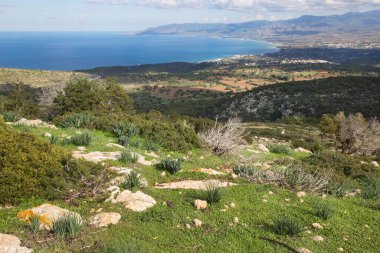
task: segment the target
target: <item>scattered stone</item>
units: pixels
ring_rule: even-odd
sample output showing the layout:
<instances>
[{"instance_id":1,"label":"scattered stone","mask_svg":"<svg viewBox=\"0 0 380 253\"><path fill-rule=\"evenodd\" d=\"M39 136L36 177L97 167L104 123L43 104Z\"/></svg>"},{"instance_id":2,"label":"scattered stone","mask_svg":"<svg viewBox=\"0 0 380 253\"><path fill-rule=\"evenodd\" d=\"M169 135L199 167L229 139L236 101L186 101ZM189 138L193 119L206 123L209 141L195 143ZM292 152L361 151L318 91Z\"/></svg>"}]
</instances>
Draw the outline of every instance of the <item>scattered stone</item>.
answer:
<instances>
[{"instance_id":1,"label":"scattered stone","mask_svg":"<svg viewBox=\"0 0 380 253\"><path fill-rule=\"evenodd\" d=\"M371 164L372 165L376 167L379 167L379 165L377 161L372 161Z\"/></svg>"},{"instance_id":2,"label":"scattered stone","mask_svg":"<svg viewBox=\"0 0 380 253\"><path fill-rule=\"evenodd\" d=\"M205 159L204 156L202 156L198 159L202 160Z\"/></svg>"},{"instance_id":3,"label":"scattered stone","mask_svg":"<svg viewBox=\"0 0 380 253\"><path fill-rule=\"evenodd\" d=\"M194 219L193 222L196 227L201 227L203 223L202 222L202 221L198 219Z\"/></svg>"},{"instance_id":4,"label":"scattered stone","mask_svg":"<svg viewBox=\"0 0 380 253\"><path fill-rule=\"evenodd\" d=\"M337 250L339 251L337 252L344 252L344 249L341 247L340 246Z\"/></svg>"},{"instance_id":5,"label":"scattered stone","mask_svg":"<svg viewBox=\"0 0 380 253\"><path fill-rule=\"evenodd\" d=\"M224 205L224 208L228 210L229 208L229 206L228 205Z\"/></svg>"},{"instance_id":6,"label":"scattered stone","mask_svg":"<svg viewBox=\"0 0 380 253\"><path fill-rule=\"evenodd\" d=\"M83 152L86 150L86 147L80 146L76 148L78 149L76 150Z\"/></svg>"},{"instance_id":7,"label":"scattered stone","mask_svg":"<svg viewBox=\"0 0 380 253\"><path fill-rule=\"evenodd\" d=\"M324 238L322 236L315 236L311 239L314 239L312 240L316 242L320 242L324 241Z\"/></svg>"},{"instance_id":8,"label":"scattered stone","mask_svg":"<svg viewBox=\"0 0 380 253\"><path fill-rule=\"evenodd\" d=\"M28 120L24 118L21 118L20 120L16 122L16 125L20 125L29 126L33 127L40 126L43 124L43 121L38 119L34 120Z\"/></svg>"},{"instance_id":9,"label":"scattered stone","mask_svg":"<svg viewBox=\"0 0 380 253\"><path fill-rule=\"evenodd\" d=\"M151 196L147 195L140 191L138 191L135 193L130 192L132 191L126 190L117 195L116 202L125 204L125 208L129 209L136 212L140 212L145 210L155 205L157 203L156 202Z\"/></svg>"},{"instance_id":10,"label":"scattered stone","mask_svg":"<svg viewBox=\"0 0 380 253\"><path fill-rule=\"evenodd\" d=\"M110 167L109 169L117 173L118 174L125 175L129 175L132 171L132 169L124 167L117 167L113 166L115 167Z\"/></svg>"},{"instance_id":11,"label":"scattered stone","mask_svg":"<svg viewBox=\"0 0 380 253\"><path fill-rule=\"evenodd\" d=\"M125 147L121 145L114 143L109 143L105 145L107 146L105 147L110 148L117 148L124 149Z\"/></svg>"},{"instance_id":12,"label":"scattered stone","mask_svg":"<svg viewBox=\"0 0 380 253\"><path fill-rule=\"evenodd\" d=\"M309 230L306 230L305 233L307 234L311 234L313 233Z\"/></svg>"},{"instance_id":13,"label":"scattered stone","mask_svg":"<svg viewBox=\"0 0 380 253\"><path fill-rule=\"evenodd\" d=\"M151 166L158 163L158 161L156 160L146 160L145 157L140 154L136 153L133 153L132 151L132 156L137 156L138 158L138 163L139 163L146 166Z\"/></svg>"},{"instance_id":14,"label":"scattered stone","mask_svg":"<svg viewBox=\"0 0 380 253\"><path fill-rule=\"evenodd\" d=\"M300 191L296 193L297 197L300 198L306 197L307 193L306 195L306 192L302 191Z\"/></svg>"},{"instance_id":15,"label":"scattered stone","mask_svg":"<svg viewBox=\"0 0 380 253\"><path fill-rule=\"evenodd\" d=\"M289 198L285 198L286 203L287 202L290 202L290 199Z\"/></svg>"},{"instance_id":16,"label":"scattered stone","mask_svg":"<svg viewBox=\"0 0 380 253\"><path fill-rule=\"evenodd\" d=\"M225 173L209 168L201 168L192 170L194 172L204 173L210 175L225 175Z\"/></svg>"},{"instance_id":17,"label":"scattered stone","mask_svg":"<svg viewBox=\"0 0 380 253\"><path fill-rule=\"evenodd\" d=\"M222 209L219 211L223 212L227 212L227 209Z\"/></svg>"},{"instance_id":18,"label":"scattered stone","mask_svg":"<svg viewBox=\"0 0 380 253\"><path fill-rule=\"evenodd\" d=\"M323 229L323 226L318 223L314 223L312 224L313 228L318 229Z\"/></svg>"},{"instance_id":19,"label":"scattered stone","mask_svg":"<svg viewBox=\"0 0 380 253\"><path fill-rule=\"evenodd\" d=\"M265 170L269 169L271 166L267 163L263 163L261 166L262 169Z\"/></svg>"},{"instance_id":20,"label":"scattered stone","mask_svg":"<svg viewBox=\"0 0 380 253\"><path fill-rule=\"evenodd\" d=\"M267 152L265 153L269 152L269 150L264 144L259 144L258 147L259 150L263 152Z\"/></svg>"},{"instance_id":21,"label":"scattered stone","mask_svg":"<svg viewBox=\"0 0 380 253\"><path fill-rule=\"evenodd\" d=\"M348 237L343 237L344 242L345 241L348 241L349 240Z\"/></svg>"},{"instance_id":22,"label":"scattered stone","mask_svg":"<svg viewBox=\"0 0 380 253\"><path fill-rule=\"evenodd\" d=\"M5 234L0 233L0 253L30 253L34 250L25 247L21 247L21 242L19 238L15 236L11 235Z\"/></svg>"},{"instance_id":23,"label":"scattered stone","mask_svg":"<svg viewBox=\"0 0 380 253\"><path fill-rule=\"evenodd\" d=\"M122 216L118 213L113 212L111 213L100 213L90 219L90 225L97 227L106 227L110 225L111 224L116 224L120 221L121 217Z\"/></svg>"},{"instance_id":24,"label":"scattered stone","mask_svg":"<svg viewBox=\"0 0 380 253\"><path fill-rule=\"evenodd\" d=\"M52 136L52 134L48 132L47 131L44 135L44 137L46 137L51 138Z\"/></svg>"},{"instance_id":25,"label":"scattered stone","mask_svg":"<svg viewBox=\"0 0 380 253\"><path fill-rule=\"evenodd\" d=\"M231 208L235 208L236 207L235 203L232 202L230 205Z\"/></svg>"},{"instance_id":26,"label":"scattered stone","mask_svg":"<svg viewBox=\"0 0 380 253\"><path fill-rule=\"evenodd\" d=\"M239 176L234 173L231 174L231 175L233 179L239 178L237 177Z\"/></svg>"},{"instance_id":27,"label":"scattered stone","mask_svg":"<svg viewBox=\"0 0 380 253\"><path fill-rule=\"evenodd\" d=\"M296 149L294 150L299 152L311 154L313 153L311 151L301 147L299 147Z\"/></svg>"},{"instance_id":28,"label":"scattered stone","mask_svg":"<svg viewBox=\"0 0 380 253\"><path fill-rule=\"evenodd\" d=\"M327 196L328 195L324 194L322 196L323 199L327 198Z\"/></svg>"},{"instance_id":29,"label":"scattered stone","mask_svg":"<svg viewBox=\"0 0 380 253\"><path fill-rule=\"evenodd\" d=\"M271 190L270 192L269 190L268 195L274 195L274 194Z\"/></svg>"},{"instance_id":30,"label":"scattered stone","mask_svg":"<svg viewBox=\"0 0 380 253\"><path fill-rule=\"evenodd\" d=\"M197 201L196 199L194 203L195 207L199 210L202 210L207 208L207 201L205 201L197 199Z\"/></svg>"},{"instance_id":31,"label":"scattered stone","mask_svg":"<svg viewBox=\"0 0 380 253\"><path fill-rule=\"evenodd\" d=\"M161 174L162 177L165 177L166 176L166 172L164 170Z\"/></svg>"},{"instance_id":32,"label":"scattered stone","mask_svg":"<svg viewBox=\"0 0 380 253\"><path fill-rule=\"evenodd\" d=\"M190 224L186 224L186 228L189 229L191 229L191 225Z\"/></svg>"},{"instance_id":33,"label":"scattered stone","mask_svg":"<svg viewBox=\"0 0 380 253\"><path fill-rule=\"evenodd\" d=\"M235 222L233 223L239 223L239 221L238 217L234 217L233 221Z\"/></svg>"},{"instance_id":34,"label":"scattered stone","mask_svg":"<svg viewBox=\"0 0 380 253\"><path fill-rule=\"evenodd\" d=\"M107 202L116 203L116 197L120 192L120 188L117 186L111 186L107 188L107 193L108 191L110 193L110 197L104 201Z\"/></svg>"},{"instance_id":35,"label":"scattered stone","mask_svg":"<svg viewBox=\"0 0 380 253\"><path fill-rule=\"evenodd\" d=\"M147 152L146 150L146 154L152 157L159 158L160 158L156 153L152 151L151 152Z\"/></svg>"},{"instance_id":36,"label":"scattered stone","mask_svg":"<svg viewBox=\"0 0 380 253\"><path fill-rule=\"evenodd\" d=\"M96 210L97 213L101 213L103 210L103 208L98 208L100 209Z\"/></svg>"},{"instance_id":37,"label":"scattered stone","mask_svg":"<svg viewBox=\"0 0 380 253\"><path fill-rule=\"evenodd\" d=\"M158 184L154 186L154 188L161 189L187 189L202 190L206 190L209 185L212 184L218 185L220 187L226 187L236 185L236 184L228 182L224 182L217 180L198 180L200 181L194 180L185 180L183 181L172 182L166 183Z\"/></svg>"},{"instance_id":38,"label":"scattered stone","mask_svg":"<svg viewBox=\"0 0 380 253\"><path fill-rule=\"evenodd\" d=\"M311 253L313 252L305 248L301 248L296 250L298 251L296 252L303 253Z\"/></svg>"},{"instance_id":39,"label":"scattered stone","mask_svg":"<svg viewBox=\"0 0 380 253\"><path fill-rule=\"evenodd\" d=\"M300 202L301 204L305 202L304 201L303 199L300 199Z\"/></svg>"},{"instance_id":40,"label":"scattered stone","mask_svg":"<svg viewBox=\"0 0 380 253\"><path fill-rule=\"evenodd\" d=\"M53 223L57 220L65 216L71 215L75 216L81 223L82 219L81 217L78 213L74 212L49 204L44 204L37 207L31 208L33 209L24 210L20 211L17 215L17 216L20 220L24 222L28 222L29 221L31 217L36 216L40 217L40 229L45 228L43 229L51 230L52 226Z\"/></svg>"},{"instance_id":41,"label":"scattered stone","mask_svg":"<svg viewBox=\"0 0 380 253\"><path fill-rule=\"evenodd\" d=\"M366 228L370 228L370 226L366 224L364 227Z\"/></svg>"},{"instance_id":42,"label":"scattered stone","mask_svg":"<svg viewBox=\"0 0 380 253\"><path fill-rule=\"evenodd\" d=\"M265 203L267 203L269 201L266 199L261 200Z\"/></svg>"},{"instance_id":43,"label":"scattered stone","mask_svg":"<svg viewBox=\"0 0 380 253\"><path fill-rule=\"evenodd\" d=\"M97 163L100 162L107 160L117 160L121 157L121 153L119 152L101 152L97 151L88 153L83 153L79 151L73 151L73 157L77 159L82 159L93 162Z\"/></svg>"}]
</instances>

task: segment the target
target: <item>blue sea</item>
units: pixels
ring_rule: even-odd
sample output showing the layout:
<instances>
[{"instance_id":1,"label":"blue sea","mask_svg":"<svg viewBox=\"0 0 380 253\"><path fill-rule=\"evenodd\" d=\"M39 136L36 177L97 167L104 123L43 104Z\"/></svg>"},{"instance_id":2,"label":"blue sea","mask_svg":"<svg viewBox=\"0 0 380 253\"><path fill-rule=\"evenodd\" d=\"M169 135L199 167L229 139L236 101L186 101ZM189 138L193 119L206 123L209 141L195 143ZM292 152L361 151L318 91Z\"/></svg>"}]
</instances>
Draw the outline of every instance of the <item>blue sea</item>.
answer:
<instances>
[{"instance_id":1,"label":"blue sea","mask_svg":"<svg viewBox=\"0 0 380 253\"><path fill-rule=\"evenodd\" d=\"M261 54L278 51L273 44L259 41L232 39L196 37L165 36L147 35L141 36L131 35L115 32L88 32L84 33L74 32L0 32L0 67L7 68L17 68L51 70L75 70L106 66L123 66L175 62L198 62L228 57L235 55Z\"/></svg>"}]
</instances>

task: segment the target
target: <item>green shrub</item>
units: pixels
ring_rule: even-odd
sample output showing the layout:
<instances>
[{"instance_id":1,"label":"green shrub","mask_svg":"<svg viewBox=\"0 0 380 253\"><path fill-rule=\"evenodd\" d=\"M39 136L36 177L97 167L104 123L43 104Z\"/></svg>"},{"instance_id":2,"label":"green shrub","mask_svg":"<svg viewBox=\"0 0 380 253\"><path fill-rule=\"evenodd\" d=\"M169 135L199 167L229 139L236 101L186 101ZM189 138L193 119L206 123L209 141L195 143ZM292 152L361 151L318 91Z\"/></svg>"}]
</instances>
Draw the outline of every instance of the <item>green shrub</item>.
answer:
<instances>
[{"instance_id":1,"label":"green shrub","mask_svg":"<svg viewBox=\"0 0 380 253\"><path fill-rule=\"evenodd\" d=\"M299 234L302 230L302 229L298 223L293 219L289 217L282 215L273 219L273 229L275 233L282 235L288 235L293 236Z\"/></svg>"},{"instance_id":2,"label":"green shrub","mask_svg":"<svg viewBox=\"0 0 380 253\"><path fill-rule=\"evenodd\" d=\"M129 143L129 138L127 136L123 135L121 136L119 136L118 139L118 144L123 145L121 146L127 147Z\"/></svg>"},{"instance_id":3,"label":"green shrub","mask_svg":"<svg viewBox=\"0 0 380 253\"><path fill-rule=\"evenodd\" d=\"M40 221L40 216L36 215L34 215L30 218L30 222L29 226L32 233L35 234L39 231L41 222Z\"/></svg>"},{"instance_id":4,"label":"green shrub","mask_svg":"<svg viewBox=\"0 0 380 253\"><path fill-rule=\"evenodd\" d=\"M262 172L262 170L251 166L242 165L244 166L235 166L233 169L234 174L238 175L247 176L253 176L257 174Z\"/></svg>"},{"instance_id":5,"label":"green shrub","mask_svg":"<svg viewBox=\"0 0 380 253\"><path fill-rule=\"evenodd\" d=\"M57 237L74 238L78 236L80 234L82 225L81 219L76 215L72 213L63 216L58 219L52 223L52 230L53 234Z\"/></svg>"},{"instance_id":6,"label":"green shrub","mask_svg":"<svg viewBox=\"0 0 380 253\"><path fill-rule=\"evenodd\" d=\"M141 180L139 174L133 171L127 176L127 177L126 181L121 184L121 188L129 190L131 190L135 188L139 188L141 185Z\"/></svg>"},{"instance_id":7,"label":"green shrub","mask_svg":"<svg viewBox=\"0 0 380 253\"><path fill-rule=\"evenodd\" d=\"M353 186L347 182L330 182L327 186L327 193L328 193L337 197L343 197L348 193L353 191Z\"/></svg>"},{"instance_id":8,"label":"green shrub","mask_svg":"<svg viewBox=\"0 0 380 253\"><path fill-rule=\"evenodd\" d=\"M134 164L138 162L138 154L130 152L129 150L125 149L121 152L121 156L119 160L120 161L127 164Z\"/></svg>"},{"instance_id":9,"label":"green shrub","mask_svg":"<svg viewBox=\"0 0 380 253\"><path fill-rule=\"evenodd\" d=\"M63 122L59 124L61 127L68 128L80 128L84 127L93 121L95 118L93 115L89 114L71 114L69 115L68 115L63 118Z\"/></svg>"},{"instance_id":10,"label":"green shrub","mask_svg":"<svg viewBox=\"0 0 380 253\"><path fill-rule=\"evenodd\" d=\"M221 187L216 183L211 183L207 185L206 192L206 198L207 202L211 204L214 203L219 203L222 197Z\"/></svg>"},{"instance_id":11,"label":"green shrub","mask_svg":"<svg viewBox=\"0 0 380 253\"><path fill-rule=\"evenodd\" d=\"M315 211L315 215L318 217L322 218L322 219L326 220L330 218L334 215L334 211L335 211L333 207L327 202L317 202L314 207Z\"/></svg>"},{"instance_id":12,"label":"green shrub","mask_svg":"<svg viewBox=\"0 0 380 253\"><path fill-rule=\"evenodd\" d=\"M88 132L84 132L84 133L77 134L71 137L70 139L70 143L75 145L78 146L88 146L90 145L92 141L92 137Z\"/></svg>"},{"instance_id":13,"label":"green shrub","mask_svg":"<svg viewBox=\"0 0 380 253\"><path fill-rule=\"evenodd\" d=\"M143 147L143 140L140 138L138 137L134 137L129 140L129 145L132 147L142 149Z\"/></svg>"},{"instance_id":14,"label":"green shrub","mask_svg":"<svg viewBox=\"0 0 380 253\"><path fill-rule=\"evenodd\" d=\"M274 145L270 145L269 148L270 152L278 154L284 154L288 155L290 153L290 149L286 146L285 145L281 145L273 144Z\"/></svg>"},{"instance_id":15,"label":"green shrub","mask_svg":"<svg viewBox=\"0 0 380 253\"><path fill-rule=\"evenodd\" d=\"M156 143L152 141L147 140L145 143L146 150L149 152L156 152L160 150L160 148L159 144Z\"/></svg>"},{"instance_id":16,"label":"green shrub","mask_svg":"<svg viewBox=\"0 0 380 253\"><path fill-rule=\"evenodd\" d=\"M181 161L178 159L173 159L168 157L161 161L160 165L159 163L159 168L163 170L165 170L172 174L174 174L178 173L181 169Z\"/></svg>"},{"instance_id":17,"label":"green shrub","mask_svg":"<svg viewBox=\"0 0 380 253\"><path fill-rule=\"evenodd\" d=\"M372 178L365 181L364 182L362 188L362 194L363 198L368 199L376 199L380 198L380 178Z\"/></svg>"},{"instance_id":18,"label":"green shrub","mask_svg":"<svg viewBox=\"0 0 380 253\"><path fill-rule=\"evenodd\" d=\"M117 242L109 245L103 246L99 252L100 253L137 253L141 252L139 248L138 247L133 245L129 245L123 242Z\"/></svg>"},{"instance_id":19,"label":"green shrub","mask_svg":"<svg viewBox=\"0 0 380 253\"><path fill-rule=\"evenodd\" d=\"M59 139L58 136L54 135L51 135L50 140L50 144L57 144Z\"/></svg>"},{"instance_id":20,"label":"green shrub","mask_svg":"<svg viewBox=\"0 0 380 253\"><path fill-rule=\"evenodd\" d=\"M6 122L17 122L20 118L20 116L15 112L11 111L7 111L7 112L2 113L3 118L5 121Z\"/></svg>"},{"instance_id":21,"label":"green shrub","mask_svg":"<svg viewBox=\"0 0 380 253\"><path fill-rule=\"evenodd\" d=\"M127 126L122 122L118 122L113 130L113 131L117 138L119 138L123 136L127 136Z\"/></svg>"}]
</instances>

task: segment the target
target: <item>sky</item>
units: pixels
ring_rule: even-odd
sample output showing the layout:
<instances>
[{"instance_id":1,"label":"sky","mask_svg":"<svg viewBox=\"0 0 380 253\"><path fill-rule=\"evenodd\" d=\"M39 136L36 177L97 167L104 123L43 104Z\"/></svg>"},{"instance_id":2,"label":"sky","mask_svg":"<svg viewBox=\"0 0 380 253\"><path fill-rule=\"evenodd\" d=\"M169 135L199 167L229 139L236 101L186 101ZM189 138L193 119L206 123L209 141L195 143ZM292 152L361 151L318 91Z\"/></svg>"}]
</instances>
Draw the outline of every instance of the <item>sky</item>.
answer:
<instances>
[{"instance_id":1,"label":"sky","mask_svg":"<svg viewBox=\"0 0 380 253\"><path fill-rule=\"evenodd\" d=\"M380 9L380 0L0 0L0 31L140 31L150 27L174 23L236 23L254 20L274 20L295 18L304 15L323 15L340 14L352 11L364 11Z\"/></svg>"}]
</instances>

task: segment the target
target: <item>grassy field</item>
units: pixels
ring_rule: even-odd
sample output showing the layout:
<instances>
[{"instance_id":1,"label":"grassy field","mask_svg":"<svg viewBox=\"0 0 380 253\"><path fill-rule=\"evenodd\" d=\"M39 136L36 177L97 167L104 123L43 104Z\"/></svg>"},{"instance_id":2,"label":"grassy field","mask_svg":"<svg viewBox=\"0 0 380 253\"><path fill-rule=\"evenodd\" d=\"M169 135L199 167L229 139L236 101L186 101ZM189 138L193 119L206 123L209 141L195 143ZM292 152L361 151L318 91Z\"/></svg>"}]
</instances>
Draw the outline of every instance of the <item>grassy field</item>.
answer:
<instances>
[{"instance_id":1,"label":"grassy field","mask_svg":"<svg viewBox=\"0 0 380 253\"><path fill-rule=\"evenodd\" d=\"M271 239L283 243L294 249L306 248L314 252L337 252L340 247L346 252L377 252L380 247L380 229L378 225L380 221L379 203L356 197L338 198L330 196L323 198L318 194L309 194L301 201L293 191L271 185L253 184L239 177L235 179L229 175L215 176L193 171L199 168L212 168L218 170L236 165L243 159L253 159L253 162L266 162L278 166L274 162L285 157L297 160L306 158L308 154L292 151L288 155L271 153L252 153L262 138L268 138L266 144L275 143L289 144L285 136L281 141L278 133L285 125L278 124L250 124L248 133L250 142L244 148L239 156L229 157L218 157L205 150L197 149L187 154L160 150L157 154L163 159L169 155L174 158L187 156L182 165L182 170L176 175L161 176L161 172L153 166L126 165L118 161L107 162L111 165L127 166L140 173L148 182L148 186L140 190L153 197L157 202L155 206L141 213L133 212L124 208L122 204L112 204L97 200L83 199L68 203L56 200L51 203L80 213L85 220L80 237L68 240L57 239L50 233L42 231L35 235L31 234L26 226L20 223L16 216L18 212L47 202L41 199L27 199L17 206L0 209L0 231L18 236L22 239L24 245L34 248L34 252L101 252L101 245L115 245L124 243L130 247L129 252L290 252L284 246L267 240ZM195 199L205 199L205 192L198 190L169 190L152 188L157 183L161 183L189 179L210 179L213 178L238 184L222 189L222 198L220 203L212 204L204 211L196 210L193 204ZM77 132L89 132L93 137L93 141L86 151L114 151L118 149L107 148L106 144L117 140L110 134L91 130L38 128L20 127L18 131L25 131L44 139L48 142L49 138L44 136L46 132L56 135L72 136ZM105 212L112 211L120 213L122 217L120 222L105 229L96 229L87 224L89 219L100 208ZM282 216L291 217L302 228L302 232L294 236L279 235L274 232L273 220ZM326 201L334 208L334 214L329 220L323 220L315 215L315 204ZM290 127L288 135L296 135L303 131L306 136L319 134L315 128ZM187 228L185 224L191 224L195 218L203 222L203 226ZM324 242L313 242L312 237L319 235L324 238ZM320 223L324 228L319 230L312 227L312 223ZM69 150L76 150L74 145L65 145L57 144ZM131 148L136 152L145 155L145 149ZM235 203L234 209L230 203Z\"/></svg>"}]
</instances>

